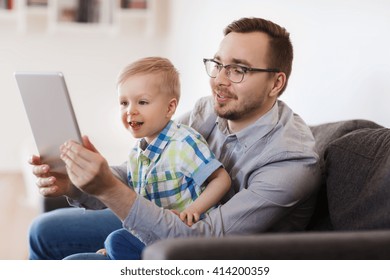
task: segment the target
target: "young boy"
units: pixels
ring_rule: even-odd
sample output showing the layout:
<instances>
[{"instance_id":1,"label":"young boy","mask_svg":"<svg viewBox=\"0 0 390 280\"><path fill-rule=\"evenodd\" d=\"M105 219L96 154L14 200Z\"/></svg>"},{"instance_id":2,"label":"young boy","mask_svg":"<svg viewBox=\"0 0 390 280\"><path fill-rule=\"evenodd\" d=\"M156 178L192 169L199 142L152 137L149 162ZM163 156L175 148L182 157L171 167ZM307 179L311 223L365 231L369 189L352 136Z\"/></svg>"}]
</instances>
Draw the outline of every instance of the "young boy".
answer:
<instances>
[{"instance_id":1,"label":"young boy","mask_svg":"<svg viewBox=\"0 0 390 280\"><path fill-rule=\"evenodd\" d=\"M209 149L207 143L202 136L190 127L177 123L171 120L179 101L180 95L180 85L178 72L168 59L157 57L147 57L139 60L129 65L121 72L117 84L122 123L127 130L136 138L140 139L130 153L127 166L128 174L128 185L141 195L165 209L169 209L173 211L189 226L198 221L202 214L218 203L230 188L231 181L229 175ZM124 229L120 229L109 236L104 244L110 259L121 259L123 250L137 251L134 247L140 252L144 246L141 242ZM97 251L105 254L104 250Z\"/></svg>"}]
</instances>

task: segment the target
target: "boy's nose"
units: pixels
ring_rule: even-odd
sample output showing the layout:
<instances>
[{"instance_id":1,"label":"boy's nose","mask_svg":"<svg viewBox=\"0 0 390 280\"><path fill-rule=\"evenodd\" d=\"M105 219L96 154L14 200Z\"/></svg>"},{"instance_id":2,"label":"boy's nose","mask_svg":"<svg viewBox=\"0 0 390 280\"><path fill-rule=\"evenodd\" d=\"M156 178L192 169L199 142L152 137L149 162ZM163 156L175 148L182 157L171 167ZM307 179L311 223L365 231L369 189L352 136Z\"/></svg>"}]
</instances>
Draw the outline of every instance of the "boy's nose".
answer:
<instances>
[{"instance_id":1,"label":"boy's nose","mask_svg":"<svg viewBox=\"0 0 390 280\"><path fill-rule=\"evenodd\" d=\"M129 107L127 111L127 115L134 115L138 114L138 112L135 108Z\"/></svg>"}]
</instances>

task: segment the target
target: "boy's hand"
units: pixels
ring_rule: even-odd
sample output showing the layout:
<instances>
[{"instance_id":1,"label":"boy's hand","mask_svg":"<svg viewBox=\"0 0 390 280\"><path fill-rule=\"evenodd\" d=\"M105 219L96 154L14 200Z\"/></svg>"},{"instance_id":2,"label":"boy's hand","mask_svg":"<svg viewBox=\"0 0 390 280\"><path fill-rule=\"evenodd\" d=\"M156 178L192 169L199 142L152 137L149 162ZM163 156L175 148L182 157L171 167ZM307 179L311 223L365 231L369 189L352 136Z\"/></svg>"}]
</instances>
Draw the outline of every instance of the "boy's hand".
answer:
<instances>
[{"instance_id":1,"label":"boy's hand","mask_svg":"<svg viewBox=\"0 0 390 280\"><path fill-rule=\"evenodd\" d=\"M187 209L182 212L181 213L174 209L170 209L170 211L179 217L186 225L191 226L199 220L200 215L197 213L192 213L192 212L187 210Z\"/></svg>"},{"instance_id":2,"label":"boy's hand","mask_svg":"<svg viewBox=\"0 0 390 280\"><path fill-rule=\"evenodd\" d=\"M199 221L200 217L200 214L194 211L190 211L192 210L188 208L179 214L180 219L190 227L195 223Z\"/></svg>"}]
</instances>

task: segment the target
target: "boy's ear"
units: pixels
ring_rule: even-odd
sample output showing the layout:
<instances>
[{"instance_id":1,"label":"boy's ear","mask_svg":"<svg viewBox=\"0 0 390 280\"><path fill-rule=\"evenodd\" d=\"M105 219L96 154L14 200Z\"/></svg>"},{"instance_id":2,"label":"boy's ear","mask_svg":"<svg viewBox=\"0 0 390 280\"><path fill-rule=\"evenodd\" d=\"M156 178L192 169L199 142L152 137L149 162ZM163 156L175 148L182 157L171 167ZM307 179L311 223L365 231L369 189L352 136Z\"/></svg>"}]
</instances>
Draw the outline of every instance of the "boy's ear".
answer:
<instances>
[{"instance_id":1,"label":"boy's ear","mask_svg":"<svg viewBox=\"0 0 390 280\"><path fill-rule=\"evenodd\" d=\"M170 118L173 116L176 110L178 103L177 99L175 98L173 98L169 101L168 106L167 117Z\"/></svg>"}]
</instances>

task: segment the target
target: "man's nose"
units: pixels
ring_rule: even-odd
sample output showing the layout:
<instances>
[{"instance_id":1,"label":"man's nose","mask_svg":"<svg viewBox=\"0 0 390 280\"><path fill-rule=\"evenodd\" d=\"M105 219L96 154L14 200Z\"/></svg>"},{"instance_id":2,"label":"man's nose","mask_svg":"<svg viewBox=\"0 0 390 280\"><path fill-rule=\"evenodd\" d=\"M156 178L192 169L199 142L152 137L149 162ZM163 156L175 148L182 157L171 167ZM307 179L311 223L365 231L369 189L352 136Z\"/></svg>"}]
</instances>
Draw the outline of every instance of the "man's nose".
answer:
<instances>
[{"instance_id":1,"label":"man's nose","mask_svg":"<svg viewBox=\"0 0 390 280\"><path fill-rule=\"evenodd\" d=\"M215 78L214 77L215 83L220 84L228 84L230 83L230 79L228 78L228 74L227 69L223 67L217 74Z\"/></svg>"}]
</instances>

